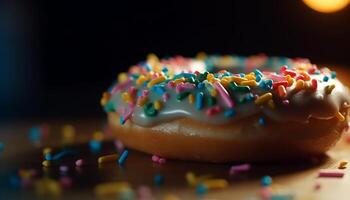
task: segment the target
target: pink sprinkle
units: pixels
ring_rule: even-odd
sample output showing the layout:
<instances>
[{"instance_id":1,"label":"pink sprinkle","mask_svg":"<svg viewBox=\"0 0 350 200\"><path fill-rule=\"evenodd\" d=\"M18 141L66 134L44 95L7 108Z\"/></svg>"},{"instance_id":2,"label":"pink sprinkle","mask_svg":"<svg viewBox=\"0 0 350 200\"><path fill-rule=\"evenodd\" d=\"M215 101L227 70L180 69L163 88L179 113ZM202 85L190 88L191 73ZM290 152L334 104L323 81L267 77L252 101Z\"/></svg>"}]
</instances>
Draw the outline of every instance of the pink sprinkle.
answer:
<instances>
[{"instance_id":1,"label":"pink sprinkle","mask_svg":"<svg viewBox=\"0 0 350 200\"><path fill-rule=\"evenodd\" d=\"M270 200L271 198L271 192L269 187L264 187L260 189L259 193L260 197L264 200Z\"/></svg>"},{"instance_id":2,"label":"pink sprinkle","mask_svg":"<svg viewBox=\"0 0 350 200\"><path fill-rule=\"evenodd\" d=\"M138 187L137 191L138 195L138 199L141 200L150 200L155 198L153 197L151 189L147 186L141 186L139 187Z\"/></svg>"},{"instance_id":3,"label":"pink sprinkle","mask_svg":"<svg viewBox=\"0 0 350 200\"><path fill-rule=\"evenodd\" d=\"M216 82L215 81L214 86L218 91L224 102L227 106L227 107L231 108L235 105L234 104L227 91L222 85L220 82Z\"/></svg>"},{"instance_id":4,"label":"pink sprinkle","mask_svg":"<svg viewBox=\"0 0 350 200\"><path fill-rule=\"evenodd\" d=\"M249 164L243 164L239 165L231 166L229 173L231 175L238 173L243 172L249 171L251 169L251 165Z\"/></svg>"},{"instance_id":5,"label":"pink sprinkle","mask_svg":"<svg viewBox=\"0 0 350 200\"><path fill-rule=\"evenodd\" d=\"M221 111L221 108L219 106L215 106L215 107L210 108L206 110L206 115L211 116Z\"/></svg>"},{"instance_id":6,"label":"pink sprinkle","mask_svg":"<svg viewBox=\"0 0 350 200\"><path fill-rule=\"evenodd\" d=\"M319 177L335 178L342 178L344 176L344 172L342 172L338 170L320 170L319 173Z\"/></svg>"},{"instance_id":7,"label":"pink sprinkle","mask_svg":"<svg viewBox=\"0 0 350 200\"><path fill-rule=\"evenodd\" d=\"M115 140L114 143L115 147L116 147L118 152L122 152L124 149L125 148L123 143L119 140Z\"/></svg>"},{"instance_id":8,"label":"pink sprinkle","mask_svg":"<svg viewBox=\"0 0 350 200\"><path fill-rule=\"evenodd\" d=\"M320 189L321 188L321 184L320 183L316 183L314 187L315 192L316 191Z\"/></svg>"},{"instance_id":9,"label":"pink sprinkle","mask_svg":"<svg viewBox=\"0 0 350 200\"><path fill-rule=\"evenodd\" d=\"M68 170L68 166L62 165L59 167L59 170L62 172L67 172Z\"/></svg>"},{"instance_id":10,"label":"pink sprinkle","mask_svg":"<svg viewBox=\"0 0 350 200\"><path fill-rule=\"evenodd\" d=\"M169 93L164 93L162 97L164 102L166 102L170 97Z\"/></svg>"},{"instance_id":11,"label":"pink sprinkle","mask_svg":"<svg viewBox=\"0 0 350 200\"><path fill-rule=\"evenodd\" d=\"M170 89L174 88L175 86L175 85L174 81L170 81L167 83L167 87Z\"/></svg>"},{"instance_id":12,"label":"pink sprinkle","mask_svg":"<svg viewBox=\"0 0 350 200\"><path fill-rule=\"evenodd\" d=\"M153 155L152 157L152 161L158 163L159 161L159 157L157 155Z\"/></svg>"},{"instance_id":13,"label":"pink sprinkle","mask_svg":"<svg viewBox=\"0 0 350 200\"><path fill-rule=\"evenodd\" d=\"M77 167L81 167L82 166L85 164L84 161L85 160L79 159L77 160L76 160L75 164Z\"/></svg>"},{"instance_id":14,"label":"pink sprinkle","mask_svg":"<svg viewBox=\"0 0 350 200\"><path fill-rule=\"evenodd\" d=\"M290 100L283 100L282 103L283 105L288 106L290 102L288 101Z\"/></svg>"},{"instance_id":15,"label":"pink sprinkle","mask_svg":"<svg viewBox=\"0 0 350 200\"><path fill-rule=\"evenodd\" d=\"M197 86L195 84L189 83L180 83L176 85L176 92L179 93L187 89L193 89Z\"/></svg>"},{"instance_id":16,"label":"pink sprinkle","mask_svg":"<svg viewBox=\"0 0 350 200\"><path fill-rule=\"evenodd\" d=\"M142 96L147 96L149 94L149 90L143 90L142 92Z\"/></svg>"},{"instance_id":17,"label":"pink sprinkle","mask_svg":"<svg viewBox=\"0 0 350 200\"><path fill-rule=\"evenodd\" d=\"M166 159L164 158L159 158L159 159L158 163L161 164L165 164L166 163Z\"/></svg>"},{"instance_id":18,"label":"pink sprinkle","mask_svg":"<svg viewBox=\"0 0 350 200\"><path fill-rule=\"evenodd\" d=\"M67 176L64 176L60 178L59 181L61 186L65 188L70 188L72 184L72 180L71 178Z\"/></svg>"}]
</instances>

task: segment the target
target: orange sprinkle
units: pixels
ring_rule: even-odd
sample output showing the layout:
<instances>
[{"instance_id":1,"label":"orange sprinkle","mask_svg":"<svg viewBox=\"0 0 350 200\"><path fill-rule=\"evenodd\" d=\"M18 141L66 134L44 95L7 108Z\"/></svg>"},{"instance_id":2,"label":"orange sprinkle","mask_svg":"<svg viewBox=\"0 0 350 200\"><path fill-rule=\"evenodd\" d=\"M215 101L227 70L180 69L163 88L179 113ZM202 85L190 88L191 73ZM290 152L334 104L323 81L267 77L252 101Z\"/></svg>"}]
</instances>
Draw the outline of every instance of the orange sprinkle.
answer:
<instances>
[{"instance_id":1,"label":"orange sprinkle","mask_svg":"<svg viewBox=\"0 0 350 200\"><path fill-rule=\"evenodd\" d=\"M278 92L280 97L283 98L287 96L287 92L285 87L283 85L279 85L278 88Z\"/></svg>"},{"instance_id":2,"label":"orange sprinkle","mask_svg":"<svg viewBox=\"0 0 350 200\"><path fill-rule=\"evenodd\" d=\"M334 115L338 118L339 121L344 121L345 119L344 115L342 113L338 112Z\"/></svg>"}]
</instances>

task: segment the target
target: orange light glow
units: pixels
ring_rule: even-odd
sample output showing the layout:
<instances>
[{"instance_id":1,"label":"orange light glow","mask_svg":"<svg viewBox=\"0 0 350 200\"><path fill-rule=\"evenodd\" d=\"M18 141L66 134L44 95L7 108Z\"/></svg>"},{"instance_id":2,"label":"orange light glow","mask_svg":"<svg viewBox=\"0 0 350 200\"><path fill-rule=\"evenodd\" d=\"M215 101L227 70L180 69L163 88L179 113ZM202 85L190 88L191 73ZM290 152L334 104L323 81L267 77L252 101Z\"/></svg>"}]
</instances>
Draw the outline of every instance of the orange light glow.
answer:
<instances>
[{"instance_id":1,"label":"orange light glow","mask_svg":"<svg viewBox=\"0 0 350 200\"><path fill-rule=\"evenodd\" d=\"M311 8L319 12L325 13L329 13L336 12L346 7L350 2L350 0L303 0L304 3Z\"/></svg>"}]
</instances>

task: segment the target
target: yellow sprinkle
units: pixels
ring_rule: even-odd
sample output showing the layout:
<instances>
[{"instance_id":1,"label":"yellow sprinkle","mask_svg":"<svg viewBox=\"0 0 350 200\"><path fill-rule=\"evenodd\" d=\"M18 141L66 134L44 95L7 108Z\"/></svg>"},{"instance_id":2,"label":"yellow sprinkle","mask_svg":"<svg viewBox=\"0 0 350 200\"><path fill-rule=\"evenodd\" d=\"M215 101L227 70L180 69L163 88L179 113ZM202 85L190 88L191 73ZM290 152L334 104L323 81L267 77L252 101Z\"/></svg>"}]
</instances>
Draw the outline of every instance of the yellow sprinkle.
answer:
<instances>
[{"instance_id":1,"label":"yellow sprinkle","mask_svg":"<svg viewBox=\"0 0 350 200\"><path fill-rule=\"evenodd\" d=\"M329 85L328 84L325 88L325 90L326 94L330 94L335 87L335 85L333 84Z\"/></svg>"},{"instance_id":2,"label":"yellow sprinkle","mask_svg":"<svg viewBox=\"0 0 350 200\"><path fill-rule=\"evenodd\" d=\"M214 82L215 78L213 74L211 73L210 72L207 76L207 80L210 82Z\"/></svg>"},{"instance_id":3,"label":"yellow sprinkle","mask_svg":"<svg viewBox=\"0 0 350 200\"><path fill-rule=\"evenodd\" d=\"M187 80L183 77L179 78L174 80L174 84L176 85L182 82L185 82Z\"/></svg>"},{"instance_id":4,"label":"yellow sprinkle","mask_svg":"<svg viewBox=\"0 0 350 200\"><path fill-rule=\"evenodd\" d=\"M195 174L191 172L187 172L189 173L186 173L186 180L189 186L195 186L197 183Z\"/></svg>"},{"instance_id":5,"label":"yellow sprinkle","mask_svg":"<svg viewBox=\"0 0 350 200\"><path fill-rule=\"evenodd\" d=\"M255 100L255 104L260 105L261 105L270 100L271 98L272 100L272 93L266 93L260 96Z\"/></svg>"},{"instance_id":6,"label":"yellow sprinkle","mask_svg":"<svg viewBox=\"0 0 350 200\"><path fill-rule=\"evenodd\" d=\"M151 65L151 66L155 66L154 65L159 63L159 58L153 53L151 53L147 55L147 63Z\"/></svg>"},{"instance_id":7,"label":"yellow sprinkle","mask_svg":"<svg viewBox=\"0 0 350 200\"><path fill-rule=\"evenodd\" d=\"M166 79L164 76L160 76L160 77L154 79L150 81L147 85L148 88L150 88L156 84L164 82Z\"/></svg>"},{"instance_id":8,"label":"yellow sprinkle","mask_svg":"<svg viewBox=\"0 0 350 200\"><path fill-rule=\"evenodd\" d=\"M188 99L190 104L193 104L195 101L195 96L193 94L189 94Z\"/></svg>"},{"instance_id":9,"label":"yellow sprinkle","mask_svg":"<svg viewBox=\"0 0 350 200\"><path fill-rule=\"evenodd\" d=\"M107 183L102 183L95 186L94 190L94 194L99 197L108 196L113 196L117 195L121 192L123 191L130 190L130 186L129 183L125 182L109 182Z\"/></svg>"},{"instance_id":10,"label":"yellow sprinkle","mask_svg":"<svg viewBox=\"0 0 350 200\"><path fill-rule=\"evenodd\" d=\"M338 169L346 169L348 162L347 160L341 160L338 165Z\"/></svg>"},{"instance_id":11,"label":"yellow sprinkle","mask_svg":"<svg viewBox=\"0 0 350 200\"><path fill-rule=\"evenodd\" d=\"M204 60L207 56L205 52L198 52L196 56L196 59L200 60Z\"/></svg>"},{"instance_id":12,"label":"yellow sprinkle","mask_svg":"<svg viewBox=\"0 0 350 200\"><path fill-rule=\"evenodd\" d=\"M123 72L124 73L119 73L118 76L118 82L121 83L125 82L128 78L128 77L127 73Z\"/></svg>"},{"instance_id":13,"label":"yellow sprinkle","mask_svg":"<svg viewBox=\"0 0 350 200\"><path fill-rule=\"evenodd\" d=\"M123 100L127 103L131 102L132 100L132 99L131 95L127 92L123 92L121 97L122 97Z\"/></svg>"},{"instance_id":14,"label":"yellow sprinkle","mask_svg":"<svg viewBox=\"0 0 350 200\"><path fill-rule=\"evenodd\" d=\"M224 87L227 87L228 86L230 81L227 79L221 79L220 82Z\"/></svg>"},{"instance_id":15,"label":"yellow sprinkle","mask_svg":"<svg viewBox=\"0 0 350 200\"><path fill-rule=\"evenodd\" d=\"M286 75L285 77L288 83L288 87L289 86L293 85L294 81L294 77L293 79L290 75Z\"/></svg>"},{"instance_id":16,"label":"yellow sprinkle","mask_svg":"<svg viewBox=\"0 0 350 200\"><path fill-rule=\"evenodd\" d=\"M76 135L76 131L74 126L67 124L62 127L62 140L63 140L62 142L66 144L73 143Z\"/></svg>"},{"instance_id":17,"label":"yellow sprinkle","mask_svg":"<svg viewBox=\"0 0 350 200\"><path fill-rule=\"evenodd\" d=\"M342 122L343 120L344 122L345 118L343 114L339 112L338 111L335 115L338 119L338 120Z\"/></svg>"},{"instance_id":18,"label":"yellow sprinkle","mask_svg":"<svg viewBox=\"0 0 350 200\"><path fill-rule=\"evenodd\" d=\"M246 80L248 81L243 81L239 84L245 86L249 86L254 87L258 85L256 81L254 80Z\"/></svg>"},{"instance_id":19,"label":"yellow sprinkle","mask_svg":"<svg viewBox=\"0 0 350 200\"><path fill-rule=\"evenodd\" d=\"M275 104L273 100L271 99L269 100L268 101L268 106L272 109L276 108L275 107Z\"/></svg>"},{"instance_id":20,"label":"yellow sprinkle","mask_svg":"<svg viewBox=\"0 0 350 200\"><path fill-rule=\"evenodd\" d=\"M297 80L296 83L294 90L295 91L299 91L303 89L305 84L306 83L302 80Z\"/></svg>"},{"instance_id":21,"label":"yellow sprinkle","mask_svg":"<svg viewBox=\"0 0 350 200\"><path fill-rule=\"evenodd\" d=\"M52 148L48 147L47 147L43 149L43 155L45 156L47 154L52 152Z\"/></svg>"},{"instance_id":22,"label":"yellow sprinkle","mask_svg":"<svg viewBox=\"0 0 350 200\"><path fill-rule=\"evenodd\" d=\"M211 179L203 181L203 185L204 183L208 188L209 189L222 189L228 187L228 182L224 179Z\"/></svg>"},{"instance_id":23,"label":"yellow sprinkle","mask_svg":"<svg viewBox=\"0 0 350 200\"><path fill-rule=\"evenodd\" d=\"M52 179L47 178L43 178L35 182L35 190L37 195L40 196L45 196L45 200L46 199L49 197L56 197L62 194L62 189L59 183L56 181Z\"/></svg>"},{"instance_id":24,"label":"yellow sprinkle","mask_svg":"<svg viewBox=\"0 0 350 200\"><path fill-rule=\"evenodd\" d=\"M107 155L99 157L98 159L98 163L102 164L101 163L113 162L117 160L118 160L119 157L118 154L110 154L112 155Z\"/></svg>"},{"instance_id":25,"label":"yellow sprinkle","mask_svg":"<svg viewBox=\"0 0 350 200\"><path fill-rule=\"evenodd\" d=\"M162 102L158 100L154 102L154 107L156 110L160 110L162 107Z\"/></svg>"},{"instance_id":26,"label":"yellow sprinkle","mask_svg":"<svg viewBox=\"0 0 350 200\"><path fill-rule=\"evenodd\" d=\"M42 163L43 166L46 167L50 167L51 166L51 162L48 160L44 160Z\"/></svg>"},{"instance_id":27,"label":"yellow sprinkle","mask_svg":"<svg viewBox=\"0 0 350 200\"><path fill-rule=\"evenodd\" d=\"M147 79L144 75L140 75L138 79L136 81L137 86L138 85L142 85Z\"/></svg>"},{"instance_id":28,"label":"yellow sprinkle","mask_svg":"<svg viewBox=\"0 0 350 200\"><path fill-rule=\"evenodd\" d=\"M166 195L161 199L164 200L179 200L181 199L176 196L177 195L172 194L168 194Z\"/></svg>"},{"instance_id":29,"label":"yellow sprinkle","mask_svg":"<svg viewBox=\"0 0 350 200\"><path fill-rule=\"evenodd\" d=\"M248 79L236 76L231 76L231 80L234 82L239 84L243 81L247 81Z\"/></svg>"},{"instance_id":30,"label":"yellow sprinkle","mask_svg":"<svg viewBox=\"0 0 350 200\"><path fill-rule=\"evenodd\" d=\"M101 131L97 131L93 133L92 138L97 141L103 141L104 137L103 133Z\"/></svg>"},{"instance_id":31,"label":"yellow sprinkle","mask_svg":"<svg viewBox=\"0 0 350 200\"><path fill-rule=\"evenodd\" d=\"M107 103L110 99L111 98L111 94L108 92L104 92L102 95L102 97L100 103L102 106L106 105Z\"/></svg>"},{"instance_id":32,"label":"yellow sprinkle","mask_svg":"<svg viewBox=\"0 0 350 200\"><path fill-rule=\"evenodd\" d=\"M255 82L256 78L254 74L250 74L246 75L243 77L249 80L254 80Z\"/></svg>"},{"instance_id":33,"label":"yellow sprinkle","mask_svg":"<svg viewBox=\"0 0 350 200\"><path fill-rule=\"evenodd\" d=\"M140 98L138 98L137 105L141 107L145 105L147 103L148 99L145 95L144 97Z\"/></svg>"}]
</instances>

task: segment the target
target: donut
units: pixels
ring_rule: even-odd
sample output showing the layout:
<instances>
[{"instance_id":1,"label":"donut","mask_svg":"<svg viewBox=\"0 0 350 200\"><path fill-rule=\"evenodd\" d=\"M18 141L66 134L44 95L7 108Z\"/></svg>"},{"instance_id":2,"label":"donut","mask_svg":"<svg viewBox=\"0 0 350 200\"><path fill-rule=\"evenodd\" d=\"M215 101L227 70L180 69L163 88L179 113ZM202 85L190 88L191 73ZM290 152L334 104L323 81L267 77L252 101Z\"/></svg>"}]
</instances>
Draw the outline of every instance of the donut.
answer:
<instances>
[{"instance_id":1,"label":"donut","mask_svg":"<svg viewBox=\"0 0 350 200\"><path fill-rule=\"evenodd\" d=\"M150 154L172 159L211 162L226 162L239 161L260 162L307 159L314 156L321 156L338 141L341 136L348 128L348 110L350 106L349 91L336 77L336 72L324 67L320 67L303 58L269 57L263 54L246 57L233 55L207 55L200 53L194 58L189 58L177 56L160 59L153 54L149 55L146 60L130 67L128 72L119 74L117 80L102 96L101 103L108 117L108 123L111 131L126 147Z\"/></svg>"}]
</instances>

